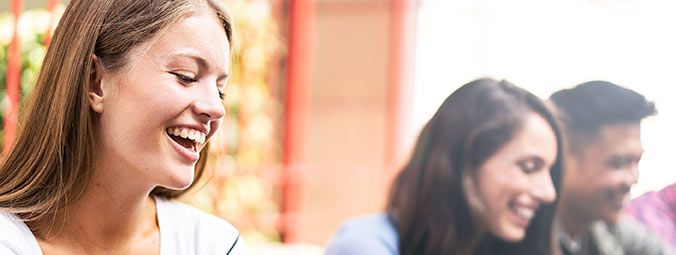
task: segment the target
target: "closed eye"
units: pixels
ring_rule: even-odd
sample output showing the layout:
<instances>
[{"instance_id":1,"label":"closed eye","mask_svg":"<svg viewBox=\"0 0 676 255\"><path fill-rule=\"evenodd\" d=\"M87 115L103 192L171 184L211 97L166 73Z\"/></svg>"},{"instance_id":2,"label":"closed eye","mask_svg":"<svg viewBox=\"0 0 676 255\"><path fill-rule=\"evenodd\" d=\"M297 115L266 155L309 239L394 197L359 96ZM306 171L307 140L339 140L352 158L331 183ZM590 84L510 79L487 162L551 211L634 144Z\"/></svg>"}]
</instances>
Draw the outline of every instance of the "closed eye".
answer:
<instances>
[{"instance_id":1,"label":"closed eye","mask_svg":"<svg viewBox=\"0 0 676 255\"><path fill-rule=\"evenodd\" d=\"M181 82L188 83L193 83L198 81L198 80L187 76L176 73L170 73L176 76Z\"/></svg>"},{"instance_id":2,"label":"closed eye","mask_svg":"<svg viewBox=\"0 0 676 255\"><path fill-rule=\"evenodd\" d=\"M522 170L524 172L528 174L535 172L542 168L543 168L544 164L543 160L541 158L534 157L530 158L529 158L518 161L517 164Z\"/></svg>"},{"instance_id":3,"label":"closed eye","mask_svg":"<svg viewBox=\"0 0 676 255\"><path fill-rule=\"evenodd\" d=\"M608 162L607 164L614 169L621 169L625 167L631 166L633 164L638 164L641 158L641 156L625 155L616 155L612 157L611 157Z\"/></svg>"},{"instance_id":4,"label":"closed eye","mask_svg":"<svg viewBox=\"0 0 676 255\"><path fill-rule=\"evenodd\" d=\"M198 82L198 80L178 73L172 73L174 72L170 73L174 75L183 83L193 83ZM224 100L225 98L225 93L218 91L220 100Z\"/></svg>"}]
</instances>

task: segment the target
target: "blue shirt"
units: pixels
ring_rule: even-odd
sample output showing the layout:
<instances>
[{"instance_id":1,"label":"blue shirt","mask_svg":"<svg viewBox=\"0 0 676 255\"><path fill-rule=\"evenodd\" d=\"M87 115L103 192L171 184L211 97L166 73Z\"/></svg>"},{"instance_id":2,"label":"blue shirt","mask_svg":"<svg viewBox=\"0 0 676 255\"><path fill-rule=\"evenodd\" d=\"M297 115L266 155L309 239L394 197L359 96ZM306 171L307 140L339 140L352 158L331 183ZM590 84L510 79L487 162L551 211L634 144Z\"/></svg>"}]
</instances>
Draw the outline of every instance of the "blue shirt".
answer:
<instances>
[{"instance_id":1,"label":"blue shirt","mask_svg":"<svg viewBox=\"0 0 676 255\"><path fill-rule=\"evenodd\" d=\"M327 245L326 252L327 255L398 255L398 235L396 230L387 217L384 212L375 214L364 216L350 220L342 224Z\"/></svg>"}]
</instances>

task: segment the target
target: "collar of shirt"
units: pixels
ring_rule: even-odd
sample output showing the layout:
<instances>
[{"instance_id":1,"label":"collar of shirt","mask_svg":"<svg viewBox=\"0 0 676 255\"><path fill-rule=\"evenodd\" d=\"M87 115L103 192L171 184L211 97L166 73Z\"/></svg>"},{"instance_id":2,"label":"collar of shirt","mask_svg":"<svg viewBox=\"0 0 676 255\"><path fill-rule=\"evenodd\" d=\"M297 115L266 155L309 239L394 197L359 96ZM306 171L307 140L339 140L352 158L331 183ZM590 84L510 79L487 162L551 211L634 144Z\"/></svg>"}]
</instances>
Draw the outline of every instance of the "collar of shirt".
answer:
<instances>
[{"instance_id":1,"label":"collar of shirt","mask_svg":"<svg viewBox=\"0 0 676 255\"><path fill-rule=\"evenodd\" d=\"M581 248L581 237L579 236L572 238L570 236L565 230L561 224L556 220L554 224L555 231L558 237L559 242L562 248L566 250L566 252L571 254L576 255L580 254Z\"/></svg>"}]
</instances>

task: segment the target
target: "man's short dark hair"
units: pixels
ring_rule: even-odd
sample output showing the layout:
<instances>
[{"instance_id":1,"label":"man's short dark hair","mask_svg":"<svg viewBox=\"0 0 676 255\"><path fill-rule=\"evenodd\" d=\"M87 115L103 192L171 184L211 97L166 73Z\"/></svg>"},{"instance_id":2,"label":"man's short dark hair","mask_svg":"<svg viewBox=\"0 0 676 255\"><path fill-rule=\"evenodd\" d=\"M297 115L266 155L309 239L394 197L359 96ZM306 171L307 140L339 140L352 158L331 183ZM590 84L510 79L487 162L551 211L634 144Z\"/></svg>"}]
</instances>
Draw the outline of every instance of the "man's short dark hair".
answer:
<instances>
[{"instance_id":1,"label":"man's short dark hair","mask_svg":"<svg viewBox=\"0 0 676 255\"><path fill-rule=\"evenodd\" d=\"M551 95L550 99L559 110L560 114L566 133L569 146L573 149L580 149L583 141L593 141L598 135L602 127L607 125L640 123L641 120L656 113L655 103L647 101L644 96L634 91L614 84L606 81L589 81L581 84L571 89L566 89L558 91Z\"/></svg>"}]
</instances>

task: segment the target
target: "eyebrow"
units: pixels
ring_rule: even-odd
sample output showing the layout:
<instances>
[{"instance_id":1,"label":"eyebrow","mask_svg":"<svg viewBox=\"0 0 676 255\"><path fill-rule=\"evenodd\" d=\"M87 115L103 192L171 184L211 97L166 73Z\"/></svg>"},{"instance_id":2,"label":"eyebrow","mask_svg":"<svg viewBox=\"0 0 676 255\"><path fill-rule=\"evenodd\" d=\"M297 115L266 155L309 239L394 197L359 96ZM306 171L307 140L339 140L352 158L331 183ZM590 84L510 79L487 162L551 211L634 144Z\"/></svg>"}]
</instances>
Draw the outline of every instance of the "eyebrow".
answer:
<instances>
[{"instance_id":1,"label":"eyebrow","mask_svg":"<svg viewBox=\"0 0 676 255\"><path fill-rule=\"evenodd\" d=\"M614 158L618 158L624 160L628 159L634 161L640 161L643 155L643 151L641 154L636 155L629 153L620 153L611 155L610 159Z\"/></svg>"},{"instance_id":2,"label":"eyebrow","mask_svg":"<svg viewBox=\"0 0 676 255\"><path fill-rule=\"evenodd\" d=\"M174 53L176 54L172 54L168 57L173 58L189 58L195 61L201 69L204 69L209 70L209 66L207 60L198 55L190 53ZM226 72L222 72L222 73L218 75L217 80L223 80L228 78L229 74Z\"/></svg>"},{"instance_id":3,"label":"eyebrow","mask_svg":"<svg viewBox=\"0 0 676 255\"><path fill-rule=\"evenodd\" d=\"M544 165L546 163L544 158L539 155L533 154L529 154L517 160L518 161L524 162L525 161L533 161Z\"/></svg>"},{"instance_id":4,"label":"eyebrow","mask_svg":"<svg viewBox=\"0 0 676 255\"><path fill-rule=\"evenodd\" d=\"M531 160L542 165L543 167L550 168L557 162L558 158L554 158L554 160L550 162L546 162L545 158L538 154L530 154L528 155L527 155L518 160L519 161L524 162L522 161L527 161Z\"/></svg>"}]
</instances>

